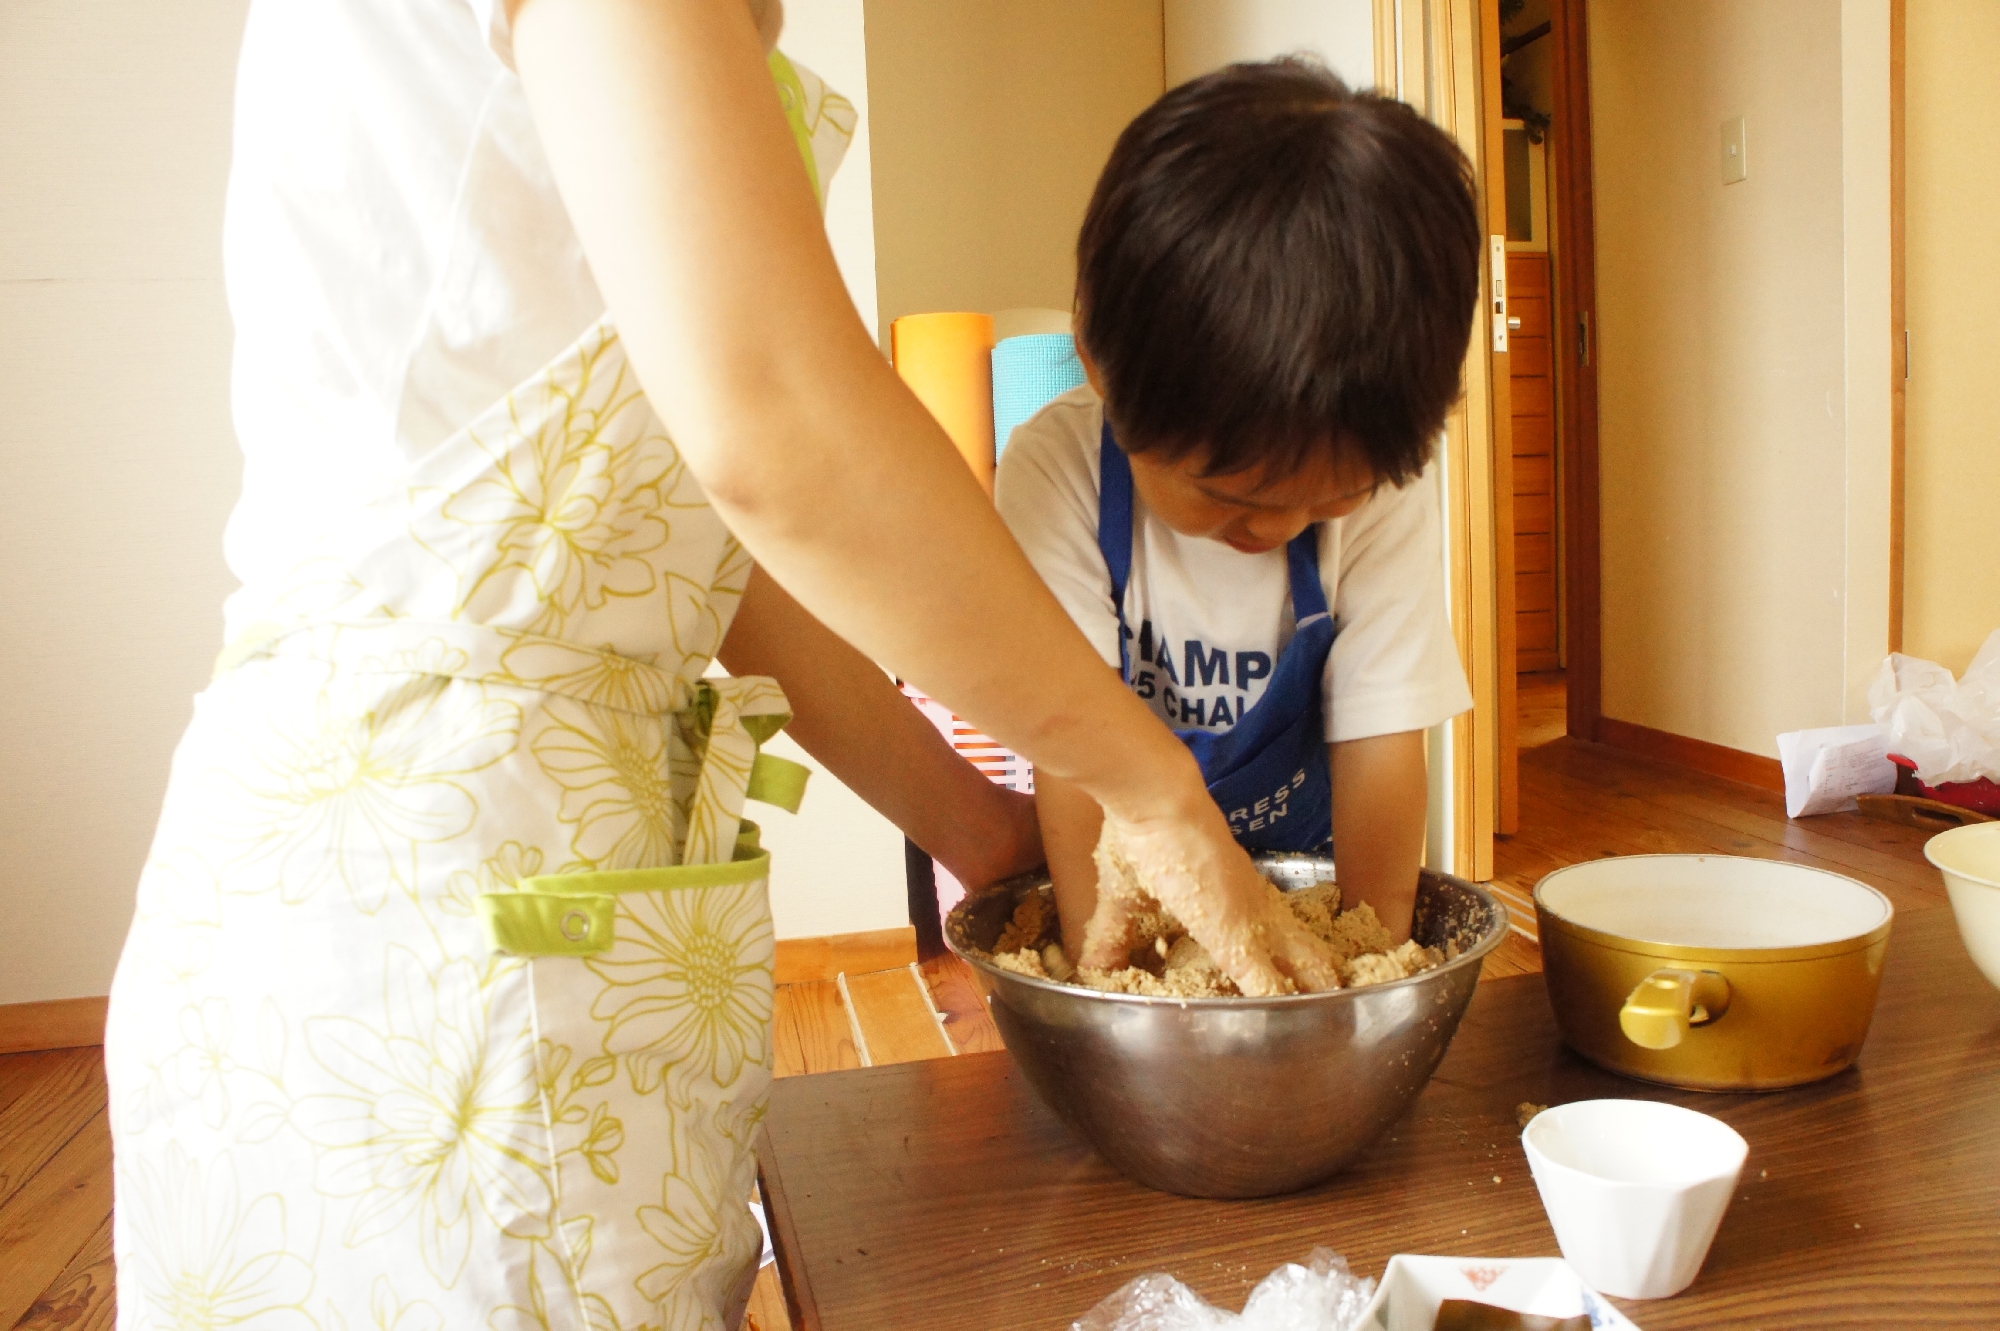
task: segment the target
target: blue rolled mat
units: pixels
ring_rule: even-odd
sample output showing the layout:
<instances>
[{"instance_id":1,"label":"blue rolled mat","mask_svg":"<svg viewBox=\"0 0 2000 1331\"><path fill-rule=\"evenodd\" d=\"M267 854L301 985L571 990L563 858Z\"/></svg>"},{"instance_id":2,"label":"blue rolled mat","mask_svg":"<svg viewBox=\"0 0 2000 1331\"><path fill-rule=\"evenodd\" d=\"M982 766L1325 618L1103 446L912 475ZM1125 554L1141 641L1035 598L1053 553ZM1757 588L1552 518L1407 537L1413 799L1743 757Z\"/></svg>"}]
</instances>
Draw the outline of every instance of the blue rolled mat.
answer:
<instances>
[{"instance_id":1,"label":"blue rolled mat","mask_svg":"<svg viewBox=\"0 0 2000 1331\"><path fill-rule=\"evenodd\" d=\"M1017 335L998 342L992 352L993 399L996 458L1005 448L1014 427L1029 419L1052 399L1086 381L1072 335L1063 333Z\"/></svg>"}]
</instances>

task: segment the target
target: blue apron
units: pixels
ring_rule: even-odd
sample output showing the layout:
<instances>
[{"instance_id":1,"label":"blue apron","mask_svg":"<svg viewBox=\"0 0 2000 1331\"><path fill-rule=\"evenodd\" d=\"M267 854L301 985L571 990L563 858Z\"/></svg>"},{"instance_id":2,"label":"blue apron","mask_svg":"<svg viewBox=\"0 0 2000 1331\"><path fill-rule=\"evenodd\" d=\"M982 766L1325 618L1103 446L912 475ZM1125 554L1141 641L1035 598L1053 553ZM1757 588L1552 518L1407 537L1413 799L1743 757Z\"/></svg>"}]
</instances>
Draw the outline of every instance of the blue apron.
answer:
<instances>
[{"instance_id":1,"label":"blue apron","mask_svg":"<svg viewBox=\"0 0 2000 1331\"><path fill-rule=\"evenodd\" d=\"M1331 839L1331 783L1323 708L1323 676L1336 631L1319 573L1319 533L1316 524L1301 532L1286 548L1296 631L1280 655L1263 696L1226 732L1192 729L1174 731L1195 755L1210 792L1225 813L1235 839L1253 849L1309 851L1321 848ZM1131 470L1107 420L1102 433L1098 542L1110 574L1112 600L1119 618L1122 678L1130 685L1134 677L1130 645L1135 637L1125 618L1124 604L1137 528Z\"/></svg>"}]
</instances>

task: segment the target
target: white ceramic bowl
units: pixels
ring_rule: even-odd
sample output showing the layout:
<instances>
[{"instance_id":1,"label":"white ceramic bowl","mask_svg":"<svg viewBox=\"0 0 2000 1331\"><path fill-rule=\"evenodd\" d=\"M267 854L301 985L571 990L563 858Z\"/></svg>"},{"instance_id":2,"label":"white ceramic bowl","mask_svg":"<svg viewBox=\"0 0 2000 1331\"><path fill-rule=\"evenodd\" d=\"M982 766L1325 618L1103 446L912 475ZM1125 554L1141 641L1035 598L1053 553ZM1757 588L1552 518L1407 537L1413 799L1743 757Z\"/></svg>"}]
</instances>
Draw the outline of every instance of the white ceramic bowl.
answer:
<instances>
[{"instance_id":1,"label":"white ceramic bowl","mask_svg":"<svg viewBox=\"0 0 2000 1331\"><path fill-rule=\"evenodd\" d=\"M1674 1296L1694 1281L1718 1229L1747 1156L1745 1139L1717 1118L1673 1105L1641 1100L1593 1100L1553 1107L1534 1117L1523 1134L1524 1149L1564 1258L1588 1286L1617 1297L1648 1299Z\"/></svg>"},{"instance_id":2,"label":"white ceramic bowl","mask_svg":"<svg viewBox=\"0 0 2000 1331\"><path fill-rule=\"evenodd\" d=\"M2000 987L2000 821L1962 826L1933 837L1925 844L1925 856L1942 872L1963 942L1979 970L1994 984Z\"/></svg>"}]
</instances>

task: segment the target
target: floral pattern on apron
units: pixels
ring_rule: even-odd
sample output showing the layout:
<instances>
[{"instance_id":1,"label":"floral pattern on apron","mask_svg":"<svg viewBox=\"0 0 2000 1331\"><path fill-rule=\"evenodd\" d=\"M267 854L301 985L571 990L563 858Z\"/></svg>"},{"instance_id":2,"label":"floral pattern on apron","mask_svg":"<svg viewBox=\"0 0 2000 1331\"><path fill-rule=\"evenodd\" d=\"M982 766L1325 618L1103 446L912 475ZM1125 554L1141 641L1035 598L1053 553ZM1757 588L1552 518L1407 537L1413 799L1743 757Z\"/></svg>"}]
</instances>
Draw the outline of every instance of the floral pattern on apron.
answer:
<instances>
[{"instance_id":1,"label":"floral pattern on apron","mask_svg":"<svg viewBox=\"0 0 2000 1331\"><path fill-rule=\"evenodd\" d=\"M771 1071L772 953L767 860L742 813L746 797L796 805L801 774L756 752L789 715L772 680L703 678L751 570L646 402L608 320L412 467L400 486L267 589L268 620L227 650L180 746L113 991L106 1049L115 1150L119 1326L401 1331L724 1327L740 1316L761 1244L747 1202ZM855 128L852 105L777 56L773 74L817 187Z\"/></svg>"}]
</instances>

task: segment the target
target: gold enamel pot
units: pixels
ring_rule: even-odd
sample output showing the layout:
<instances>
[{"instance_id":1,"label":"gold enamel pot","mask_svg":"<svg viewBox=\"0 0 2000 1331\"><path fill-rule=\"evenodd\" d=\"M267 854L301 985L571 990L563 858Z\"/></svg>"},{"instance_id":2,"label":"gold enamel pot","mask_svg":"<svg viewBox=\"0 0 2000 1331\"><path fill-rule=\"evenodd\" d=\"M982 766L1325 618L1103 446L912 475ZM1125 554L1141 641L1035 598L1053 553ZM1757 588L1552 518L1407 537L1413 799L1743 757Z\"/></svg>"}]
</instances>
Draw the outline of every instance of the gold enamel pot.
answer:
<instances>
[{"instance_id":1,"label":"gold enamel pot","mask_svg":"<svg viewBox=\"0 0 2000 1331\"><path fill-rule=\"evenodd\" d=\"M1541 880L1535 892L1545 979L1560 1034L1575 1051L1609 1070L1648 1081L1710 1091L1773 1090L1829 1077L1854 1062L1872 1019L1894 911L1885 895L1851 878L1792 863L1726 856L1653 855L1609 858L1560 869Z\"/></svg>"}]
</instances>

